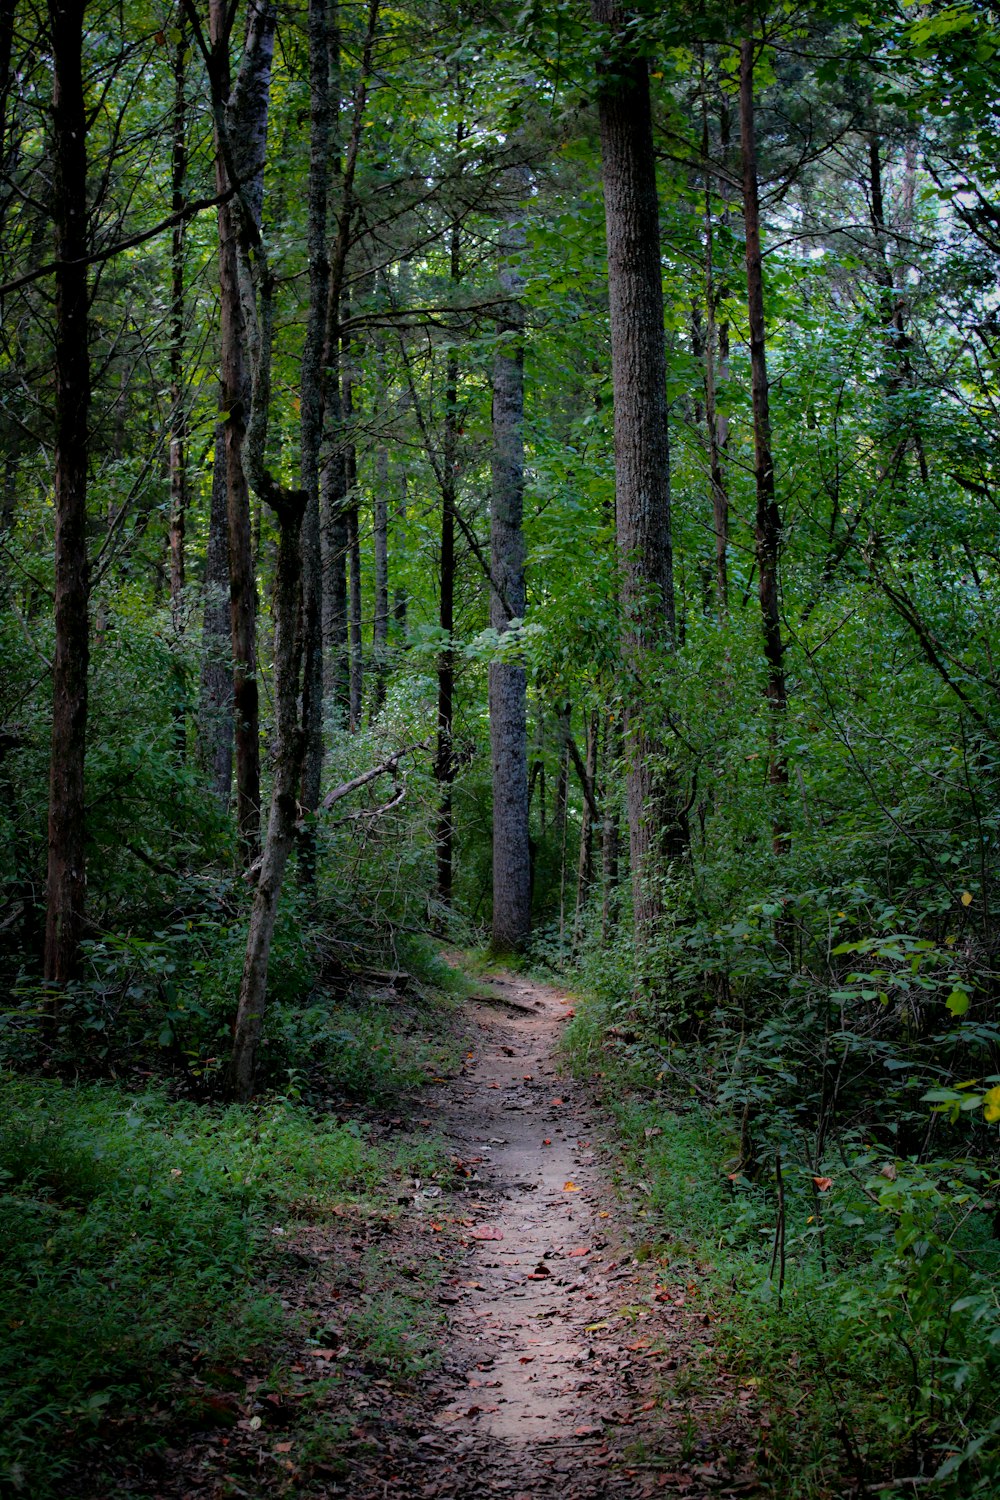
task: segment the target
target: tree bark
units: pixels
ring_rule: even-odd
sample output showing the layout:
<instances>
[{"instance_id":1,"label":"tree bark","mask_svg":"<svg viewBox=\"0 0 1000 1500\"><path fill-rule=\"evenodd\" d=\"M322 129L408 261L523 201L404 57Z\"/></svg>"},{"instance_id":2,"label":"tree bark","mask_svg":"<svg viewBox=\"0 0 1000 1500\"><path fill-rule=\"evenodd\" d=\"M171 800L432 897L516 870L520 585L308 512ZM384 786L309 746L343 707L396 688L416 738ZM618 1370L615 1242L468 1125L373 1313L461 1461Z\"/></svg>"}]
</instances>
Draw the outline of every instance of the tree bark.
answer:
<instances>
[{"instance_id":1,"label":"tree bark","mask_svg":"<svg viewBox=\"0 0 1000 1500\"><path fill-rule=\"evenodd\" d=\"M320 492L319 459L324 417L324 392L322 359L329 271L327 240L329 152L331 128L330 68L330 0L309 0L308 19L310 85L310 162L309 167L307 245L309 265L309 311L300 373L301 439L301 477L306 499L302 528L303 657L303 724L305 739L301 800L307 815L317 813L321 789L323 757L323 576L320 540ZM315 880L315 837L310 818L306 818L299 867L308 882Z\"/></svg>"},{"instance_id":2,"label":"tree bark","mask_svg":"<svg viewBox=\"0 0 1000 1500\"><path fill-rule=\"evenodd\" d=\"M729 506L723 459L726 431L717 409L716 361L720 343L717 315L718 292L715 281L712 179L707 167L709 151L708 115L703 48L702 55L702 151L704 163L705 277L706 324L704 356L705 419L708 444L713 523L716 602L719 618L725 620L728 614L728 569L727 565Z\"/></svg>"},{"instance_id":3,"label":"tree bark","mask_svg":"<svg viewBox=\"0 0 1000 1500\"><path fill-rule=\"evenodd\" d=\"M234 1096L243 1103L252 1096L257 1052L265 1010L269 958L285 867L295 839L298 791L306 738L298 717L298 699L302 649L301 610L301 528L307 502L305 491L275 492L268 500L278 517L280 532L275 589L274 688L275 700L274 773L268 828L254 892L231 1059L231 1083Z\"/></svg>"},{"instance_id":4,"label":"tree bark","mask_svg":"<svg viewBox=\"0 0 1000 1500\"><path fill-rule=\"evenodd\" d=\"M523 310L517 299L523 283L517 265L525 243L523 229L512 223L504 236L500 283L512 300L498 323L499 340L493 363L491 557L490 625L501 635L508 631L512 619L523 619L525 607L524 540L523 533L524 451ZM526 670L518 661L491 662L487 673L492 761L493 815L493 889L492 948L498 952L522 952L531 934L531 873L528 808Z\"/></svg>"},{"instance_id":5,"label":"tree bark","mask_svg":"<svg viewBox=\"0 0 1000 1500\"><path fill-rule=\"evenodd\" d=\"M225 435L220 424L216 430L205 576L200 697L199 702L199 740L202 762L208 772L211 785L222 806L228 808L232 786L234 722L232 703L231 638L229 608L228 526Z\"/></svg>"},{"instance_id":6,"label":"tree bark","mask_svg":"<svg viewBox=\"0 0 1000 1500\"><path fill-rule=\"evenodd\" d=\"M251 535L250 492L243 461L249 400L249 374L246 361L247 330L239 267L237 209L232 199L218 206L219 241L221 353L221 400L226 458L231 637L234 666L233 692L237 791L237 820L245 864L253 862L259 842L260 808L259 715L256 651L256 592ZM210 38L218 85L224 102L229 104L230 78L228 50L230 14L225 0L210 0ZM216 128L216 187L221 195L230 187L222 141Z\"/></svg>"},{"instance_id":7,"label":"tree bark","mask_svg":"<svg viewBox=\"0 0 1000 1500\"><path fill-rule=\"evenodd\" d=\"M373 720L380 712L385 700L388 664L389 605L388 554L388 533L390 474L388 446L383 437L377 445L375 459L375 481L373 503L374 600L372 650L374 673L369 712ZM384 350L380 343L376 351L379 403L383 408L386 402L385 361Z\"/></svg>"},{"instance_id":8,"label":"tree bark","mask_svg":"<svg viewBox=\"0 0 1000 1500\"><path fill-rule=\"evenodd\" d=\"M442 498L440 561L439 625L447 640L438 658L438 680L437 747L434 767L439 799L436 840L437 897L446 906L451 904L453 890L453 847L454 843L452 786L454 779L453 729L455 662L452 638L454 628L456 511L456 480L458 433L457 391L458 387L458 354L452 347L446 355L444 428L440 486ZM452 225L450 240L450 270L453 286L461 280L461 233L458 223ZM457 133L460 143L463 127L459 125Z\"/></svg>"},{"instance_id":9,"label":"tree bark","mask_svg":"<svg viewBox=\"0 0 1000 1500\"><path fill-rule=\"evenodd\" d=\"M53 61L53 210L58 268L55 274L55 362L56 396L54 479L55 527L55 637L48 823L47 907L44 959L44 980L62 986L77 974L86 895L85 757L88 703L89 630L89 578L86 531L87 503L88 417L90 390L87 257L87 128L82 59L86 0L49 0L48 10Z\"/></svg>"},{"instance_id":10,"label":"tree bark","mask_svg":"<svg viewBox=\"0 0 1000 1500\"><path fill-rule=\"evenodd\" d=\"M744 208L756 492L755 543L766 667L766 696L768 709L769 779L781 801L788 781L787 763L781 745L787 701L780 622L779 567L782 530L776 496L769 408L757 162L754 129L754 38L745 37L740 47L740 111ZM781 805L774 812L773 842L776 853L788 849Z\"/></svg>"},{"instance_id":11,"label":"tree bark","mask_svg":"<svg viewBox=\"0 0 1000 1500\"><path fill-rule=\"evenodd\" d=\"M636 943L640 952L661 910L654 883L662 855L677 857L685 847L683 824L672 807L669 782L656 767L663 751L644 723L643 680L651 650L671 650L675 631L663 312L658 205L647 64L634 41L631 17L615 0L591 0L594 18L611 29L611 54L604 62L598 91L606 223L614 404L617 545L619 554L622 652L627 679L625 713L626 782Z\"/></svg>"},{"instance_id":12,"label":"tree bark","mask_svg":"<svg viewBox=\"0 0 1000 1500\"><path fill-rule=\"evenodd\" d=\"M349 348L344 351L343 414L346 440L345 461L345 480L346 484L345 513L347 552L349 565L348 619L349 697L348 725L352 732L360 728L363 714L363 672L361 606L361 556L360 552L357 456L353 421L354 413L354 372Z\"/></svg>"},{"instance_id":13,"label":"tree bark","mask_svg":"<svg viewBox=\"0 0 1000 1500\"><path fill-rule=\"evenodd\" d=\"M169 534L171 611L174 629L183 629L183 592L185 585L185 535L187 504L187 408L184 375L185 331L185 225L181 216L173 228L171 252L170 364L171 388L171 432L169 452L170 504ZM186 110L186 29L182 23L175 47L173 127L171 177L171 212L180 217L183 208L187 165Z\"/></svg>"}]
</instances>

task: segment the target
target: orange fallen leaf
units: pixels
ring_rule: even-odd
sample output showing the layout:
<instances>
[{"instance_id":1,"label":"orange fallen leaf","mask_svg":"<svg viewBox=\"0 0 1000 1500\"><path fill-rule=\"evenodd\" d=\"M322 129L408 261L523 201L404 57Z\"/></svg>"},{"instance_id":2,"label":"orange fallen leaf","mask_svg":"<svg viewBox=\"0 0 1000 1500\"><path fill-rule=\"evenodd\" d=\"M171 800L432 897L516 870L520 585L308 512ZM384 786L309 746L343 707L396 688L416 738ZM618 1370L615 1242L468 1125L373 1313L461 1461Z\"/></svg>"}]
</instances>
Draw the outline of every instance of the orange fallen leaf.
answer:
<instances>
[{"instance_id":1,"label":"orange fallen leaf","mask_svg":"<svg viewBox=\"0 0 1000 1500\"><path fill-rule=\"evenodd\" d=\"M567 1255L571 1258L586 1256L590 1250L590 1246L583 1246L570 1250Z\"/></svg>"},{"instance_id":2,"label":"orange fallen leaf","mask_svg":"<svg viewBox=\"0 0 1000 1500\"><path fill-rule=\"evenodd\" d=\"M290 1442L277 1443L274 1450L279 1453L288 1453L292 1451L293 1444Z\"/></svg>"},{"instance_id":3,"label":"orange fallen leaf","mask_svg":"<svg viewBox=\"0 0 1000 1500\"><path fill-rule=\"evenodd\" d=\"M564 1101L559 1097L551 1099L550 1104L553 1106L562 1106Z\"/></svg>"},{"instance_id":4,"label":"orange fallen leaf","mask_svg":"<svg viewBox=\"0 0 1000 1500\"><path fill-rule=\"evenodd\" d=\"M598 1217L602 1219L606 1219L610 1217L609 1211L598 1211Z\"/></svg>"},{"instance_id":5,"label":"orange fallen leaf","mask_svg":"<svg viewBox=\"0 0 1000 1500\"><path fill-rule=\"evenodd\" d=\"M472 1231L472 1237L477 1240L484 1241L499 1241L503 1239L503 1231L496 1227L488 1225L478 1225Z\"/></svg>"},{"instance_id":6,"label":"orange fallen leaf","mask_svg":"<svg viewBox=\"0 0 1000 1500\"><path fill-rule=\"evenodd\" d=\"M571 1181L564 1182L564 1191L569 1192L575 1192L581 1190L578 1185Z\"/></svg>"},{"instance_id":7,"label":"orange fallen leaf","mask_svg":"<svg viewBox=\"0 0 1000 1500\"><path fill-rule=\"evenodd\" d=\"M500 1089L500 1084L496 1082L489 1082L486 1086L490 1089Z\"/></svg>"},{"instance_id":8,"label":"orange fallen leaf","mask_svg":"<svg viewBox=\"0 0 1000 1500\"><path fill-rule=\"evenodd\" d=\"M533 1081L533 1075L529 1074L523 1074L523 1081Z\"/></svg>"}]
</instances>

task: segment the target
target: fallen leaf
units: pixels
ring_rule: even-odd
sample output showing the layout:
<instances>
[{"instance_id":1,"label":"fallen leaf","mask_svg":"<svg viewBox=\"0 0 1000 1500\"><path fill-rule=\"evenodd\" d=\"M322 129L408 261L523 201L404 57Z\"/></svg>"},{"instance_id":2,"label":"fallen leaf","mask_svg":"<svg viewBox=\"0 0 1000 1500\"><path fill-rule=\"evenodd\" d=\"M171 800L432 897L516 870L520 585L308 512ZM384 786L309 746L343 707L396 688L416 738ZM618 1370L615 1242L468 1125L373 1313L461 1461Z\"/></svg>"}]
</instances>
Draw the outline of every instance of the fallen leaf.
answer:
<instances>
[{"instance_id":1,"label":"fallen leaf","mask_svg":"<svg viewBox=\"0 0 1000 1500\"><path fill-rule=\"evenodd\" d=\"M553 1106L562 1106L564 1102L562 1098L556 1097L551 1100L550 1103Z\"/></svg>"},{"instance_id":2,"label":"fallen leaf","mask_svg":"<svg viewBox=\"0 0 1000 1500\"><path fill-rule=\"evenodd\" d=\"M499 1241L503 1239L503 1231L496 1227L488 1225L478 1225L472 1231L472 1237L477 1240L484 1241Z\"/></svg>"},{"instance_id":3,"label":"fallen leaf","mask_svg":"<svg viewBox=\"0 0 1000 1500\"><path fill-rule=\"evenodd\" d=\"M552 1143L550 1138L547 1138L542 1141L543 1146L550 1146Z\"/></svg>"},{"instance_id":4,"label":"fallen leaf","mask_svg":"<svg viewBox=\"0 0 1000 1500\"><path fill-rule=\"evenodd\" d=\"M292 1451L293 1445L290 1441L276 1444L275 1449L276 1453L288 1453Z\"/></svg>"},{"instance_id":5,"label":"fallen leaf","mask_svg":"<svg viewBox=\"0 0 1000 1500\"><path fill-rule=\"evenodd\" d=\"M583 1246L570 1250L568 1253L569 1258L581 1257L587 1255L590 1251L590 1246Z\"/></svg>"},{"instance_id":6,"label":"fallen leaf","mask_svg":"<svg viewBox=\"0 0 1000 1500\"><path fill-rule=\"evenodd\" d=\"M575 1192L581 1190L578 1185L571 1181L564 1182L564 1191L569 1192Z\"/></svg>"},{"instance_id":7,"label":"fallen leaf","mask_svg":"<svg viewBox=\"0 0 1000 1500\"><path fill-rule=\"evenodd\" d=\"M585 1326L585 1332L592 1332L608 1328L609 1324L605 1321L601 1321Z\"/></svg>"},{"instance_id":8,"label":"fallen leaf","mask_svg":"<svg viewBox=\"0 0 1000 1500\"><path fill-rule=\"evenodd\" d=\"M609 1211L598 1211L598 1217L602 1219L606 1219L610 1217Z\"/></svg>"}]
</instances>

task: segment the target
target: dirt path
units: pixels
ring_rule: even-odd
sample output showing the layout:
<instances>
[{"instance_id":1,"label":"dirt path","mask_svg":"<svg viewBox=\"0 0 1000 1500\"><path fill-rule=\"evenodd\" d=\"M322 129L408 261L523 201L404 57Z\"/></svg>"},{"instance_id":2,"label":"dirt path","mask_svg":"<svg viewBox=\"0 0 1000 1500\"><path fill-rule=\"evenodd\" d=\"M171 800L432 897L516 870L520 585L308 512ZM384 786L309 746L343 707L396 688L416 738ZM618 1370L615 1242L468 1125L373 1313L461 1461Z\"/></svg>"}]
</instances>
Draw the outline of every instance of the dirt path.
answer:
<instances>
[{"instance_id":1,"label":"dirt path","mask_svg":"<svg viewBox=\"0 0 1000 1500\"><path fill-rule=\"evenodd\" d=\"M346 1204L285 1238L285 1260L274 1265L274 1290L298 1316L299 1341L286 1347L277 1373L248 1359L235 1369L207 1370L197 1386L203 1419L187 1441L163 1452L155 1478L142 1466L117 1494L163 1500L525 1500L556 1495L566 1500L638 1500L667 1494L698 1499L759 1495L751 1462L766 1424L754 1410L753 1392L703 1356L712 1339L713 1309L695 1271L671 1269L645 1237L640 1212L615 1195L612 1156L602 1147L610 1122L587 1089L559 1071L558 1043L573 1002L565 993L503 973L480 985L490 998L466 1002L460 1020L469 1044L461 1073L419 1093L417 1126L442 1133L457 1165L448 1184L413 1182L394 1212ZM351 1321L363 1308L377 1320L381 1284L391 1310L393 1278L399 1286L427 1285L431 1327L440 1318L441 1367L401 1379L371 1357ZM386 1131L404 1126L399 1117L382 1123ZM370 1275L369 1255L383 1271Z\"/></svg>"},{"instance_id":2,"label":"dirt path","mask_svg":"<svg viewBox=\"0 0 1000 1500\"><path fill-rule=\"evenodd\" d=\"M437 1100L438 1121L470 1174L462 1193L470 1240L466 1263L447 1282L440 1296L450 1312L450 1369L465 1371L465 1385L447 1392L422 1443L447 1461L447 1472L419 1492L429 1497L472 1493L511 1497L559 1496L744 1495L754 1493L749 1392L722 1378L708 1385L696 1372L699 1353L711 1337L712 1314L694 1280L677 1284L652 1257L637 1256L597 1143L605 1126L581 1087L559 1073L556 1055L561 1028L572 1011L571 996L514 976L499 974L486 983L497 1003L470 1002L469 1016L475 1043L462 1074Z\"/></svg>"}]
</instances>

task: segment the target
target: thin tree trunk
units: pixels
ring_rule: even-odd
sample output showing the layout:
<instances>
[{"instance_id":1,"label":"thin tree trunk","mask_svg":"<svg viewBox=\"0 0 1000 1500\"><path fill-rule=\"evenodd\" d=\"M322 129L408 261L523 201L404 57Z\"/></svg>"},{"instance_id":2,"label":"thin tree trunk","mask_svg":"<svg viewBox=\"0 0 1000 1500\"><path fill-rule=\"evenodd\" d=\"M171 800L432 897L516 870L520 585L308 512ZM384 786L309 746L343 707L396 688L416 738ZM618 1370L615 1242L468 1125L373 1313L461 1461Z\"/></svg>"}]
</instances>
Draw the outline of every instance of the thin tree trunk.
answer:
<instances>
[{"instance_id":1,"label":"thin tree trunk","mask_svg":"<svg viewBox=\"0 0 1000 1500\"><path fill-rule=\"evenodd\" d=\"M724 620L728 614L728 576L727 561L729 504L722 457L722 436L717 408L716 379L716 361L719 342L716 317L717 305L714 259L714 228L712 204L711 176L707 168L709 148L708 114L704 69L704 51L702 51L702 153L706 166L704 176L705 260L705 287L706 321L704 358L705 419L708 441L713 520L716 600L719 617Z\"/></svg>"},{"instance_id":2,"label":"thin tree trunk","mask_svg":"<svg viewBox=\"0 0 1000 1500\"><path fill-rule=\"evenodd\" d=\"M302 528L303 653L302 719L305 737L301 800L305 813L315 815L319 805L323 759L323 572L321 563L319 458L324 416L322 359L329 267L327 255L327 223L330 129L331 125L329 16L330 0L309 0L308 23L310 82L310 156L308 194L309 311L300 374L301 436L301 476L306 499ZM315 830L309 817L305 818L299 870L310 885L315 879Z\"/></svg>"},{"instance_id":3,"label":"thin tree trunk","mask_svg":"<svg viewBox=\"0 0 1000 1500\"><path fill-rule=\"evenodd\" d=\"M509 225L502 249L505 259L499 280L512 300L498 324L499 343L493 361L491 555L491 626L502 636L513 618L523 619L525 604L523 516L524 466L523 310L517 299L523 283L516 264L525 242L523 229ZM521 951L529 941L531 922L531 869L528 812L526 670L520 662L491 662L487 673L492 761L493 815L493 893L492 948L499 952Z\"/></svg>"},{"instance_id":4,"label":"thin tree trunk","mask_svg":"<svg viewBox=\"0 0 1000 1500\"><path fill-rule=\"evenodd\" d=\"M228 808L232 786L233 742L234 726L232 702L231 639L228 598L229 588L227 499L225 437L220 425L216 430L205 576L201 678L199 708L199 743L202 762L208 772L211 785L223 807Z\"/></svg>"},{"instance_id":5,"label":"thin tree trunk","mask_svg":"<svg viewBox=\"0 0 1000 1500\"><path fill-rule=\"evenodd\" d=\"M306 505L306 492L280 492L268 500L278 517L280 529L275 595L274 682L275 704L274 773L269 821L252 906L231 1059L231 1080L234 1096L243 1103L252 1096L257 1051L265 1011L269 957L286 863L295 839L297 800L306 737L298 719L298 697L302 650L301 609L301 528Z\"/></svg>"},{"instance_id":6,"label":"thin tree trunk","mask_svg":"<svg viewBox=\"0 0 1000 1500\"><path fill-rule=\"evenodd\" d=\"M375 459L375 481L373 505L374 597L372 652L374 674L369 713L373 720L384 705L388 664L389 598L388 569L388 531L390 472L388 446L383 438L377 445ZM378 379L379 406L384 408L386 399L384 350L380 343L376 352Z\"/></svg>"},{"instance_id":7,"label":"thin tree trunk","mask_svg":"<svg viewBox=\"0 0 1000 1500\"><path fill-rule=\"evenodd\" d=\"M400 480L399 502L395 514L393 539L394 556L401 557L405 554L407 535L407 481L404 473ZM393 619L400 637L405 637L407 629L408 601L408 592L404 586L398 583L394 589L393 608Z\"/></svg>"},{"instance_id":8,"label":"thin tree trunk","mask_svg":"<svg viewBox=\"0 0 1000 1500\"><path fill-rule=\"evenodd\" d=\"M579 942L583 908L593 882L593 836L597 810L594 805L596 797L599 721L597 711L592 709L585 717L586 728L584 802L581 824L578 867L576 910L574 926L574 941Z\"/></svg>"},{"instance_id":9,"label":"thin tree trunk","mask_svg":"<svg viewBox=\"0 0 1000 1500\"><path fill-rule=\"evenodd\" d=\"M231 638L234 667L233 693L237 788L237 820L245 864L254 861L259 841L260 809L259 712L256 651L256 585L252 551L250 493L242 459L250 388L245 356L247 334L238 263L236 209L232 200L220 205L218 212L220 249L221 396L224 418L228 523ZM229 99L228 28L230 19L226 0L210 0L211 41L224 99ZM229 181L220 138L216 136L216 186L220 194L228 191Z\"/></svg>"},{"instance_id":10,"label":"thin tree trunk","mask_svg":"<svg viewBox=\"0 0 1000 1500\"><path fill-rule=\"evenodd\" d=\"M56 431L54 469L55 533L55 637L48 826L47 909L43 975L48 983L61 986L77 973L86 895L85 757L88 702L89 631L88 618L89 582L86 530L87 503L88 417L90 390L87 255L87 125L82 64L85 0L49 0L48 10L53 61L53 210L58 268L55 274L55 321Z\"/></svg>"},{"instance_id":11,"label":"thin tree trunk","mask_svg":"<svg viewBox=\"0 0 1000 1500\"><path fill-rule=\"evenodd\" d=\"M781 746L787 702L780 623L779 562L781 543L781 521L776 498L769 407L757 166L754 130L754 39L746 36L740 44L740 110L747 279L756 489L755 541L767 676L766 687L769 745L769 780L782 803L788 780L787 763ZM774 811L773 843L776 852L784 852L789 847L780 804Z\"/></svg>"},{"instance_id":12,"label":"thin tree trunk","mask_svg":"<svg viewBox=\"0 0 1000 1500\"><path fill-rule=\"evenodd\" d=\"M346 720L350 714L350 680L347 637L347 563L348 543L345 504L348 489L344 429L345 410L341 387L341 307L355 206L354 183L372 66L380 0L368 0L367 24L352 105L351 126L342 163L339 123L340 107L340 34L335 19L339 5L334 0L329 35L331 92L330 117L334 128L333 157L340 188L334 239L330 248L326 324L322 362L326 375L326 423L329 434L329 453L321 478L320 513L323 602L324 691L336 702Z\"/></svg>"},{"instance_id":13,"label":"thin tree trunk","mask_svg":"<svg viewBox=\"0 0 1000 1500\"><path fill-rule=\"evenodd\" d=\"M599 104L607 240L614 407L617 542L619 555L623 661L627 677L625 715L626 781L636 945L641 954L661 910L655 882L662 856L679 857L686 844L683 822L671 806L674 790L656 765L663 752L644 724L643 683L651 650L671 650L675 632L665 360L658 206L647 63L632 41L628 15L615 0L591 0L594 19L611 27L611 54L602 68Z\"/></svg>"},{"instance_id":14,"label":"thin tree trunk","mask_svg":"<svg viewBox=\"0 0 1000 1500\"><path fill-rule=\"evenodd\" d=\"M439 801L436 837L437 897L446 907L452 901L454 832L452 817L453 803L452 786L454 778L453 729L455 662L451 641L454 628L456 499L458 355L453 347L446 355L445 403L441 484L442 497L439 623L447 641L438 658L438 723L435 771ZM452 283L457 285L461 277L461 236L458 224L453 224L450 238L450 267ZM457 130L461 140L461 124Z\"/></svg>"},{"instance_id":15,"label":"thin tree trunk","mask_svg":"<svg viewBox=\"0 0 1000 1500\"><path fill-rule=\"evenodd\" d=\"M346 440L345 467L346 494L345 511L347 551L349 564L348 620L349 689L349 728L353 731L361 728L363 709L363 687L361 569L357 457L354 429L354 372L349 351L344 352L345 375L343 389L343 414Z\"/></svg>"},{"instance_id":16,"label":"thin tree trunk","mask_svg":"<svg viewBox=\"0 0 1000 1500\"><path fill-rule=\"evenodd\" d=\"M173 229L171 255L170 364L171 384L171 432L169 453L170 499L169 537L171 610L174 627L178 631L183 628L183 593L185 585L185 535L187 504L187 417L184 375L185 329L185 225L180 220ZM186 119L186 66L187 37L185 25L181 24L174 54L174 98L171 185L172 213L179 214L183 208L187 163Z\"/></svg>"}]
</instances>

